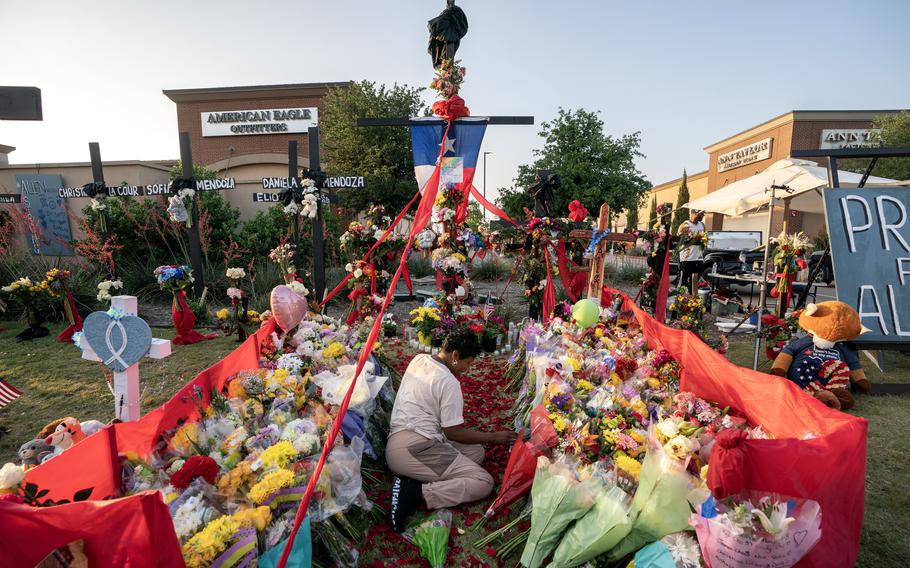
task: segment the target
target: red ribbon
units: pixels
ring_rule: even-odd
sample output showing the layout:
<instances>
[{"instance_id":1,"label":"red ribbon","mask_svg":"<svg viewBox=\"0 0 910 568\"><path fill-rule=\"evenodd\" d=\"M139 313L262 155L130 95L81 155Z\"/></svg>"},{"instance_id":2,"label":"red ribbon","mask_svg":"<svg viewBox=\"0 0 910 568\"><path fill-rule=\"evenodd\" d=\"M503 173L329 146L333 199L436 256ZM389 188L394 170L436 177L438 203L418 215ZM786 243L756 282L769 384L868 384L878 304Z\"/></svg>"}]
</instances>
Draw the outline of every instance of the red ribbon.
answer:
<instances>
[{"instance_id":1,"label":"red ribbon","mask_svg":"<svg viewBox=\"0 0 910 568\"><path fill-rule=\"evenodd\" d=\"M670 252L668 243L667 249L664 255L662 271L655 303L655 318L661 323L665 323L668 296L670 283L669 272L669 262Z\"/></svg>"},{"instance_id":2,"label":"red ribbon","mask_svg":"<svg viewBox=\"0 0 910 568\"><path fill-rule=\"evenodd\" d=\"M548 324L554 311L555 311L556 301L556 296L555 287L551 273L549 254L548 250L549 246L544 246L545 261L547 276L547 280L543 294L542 303L544 324Z\"/></svg>"},{"instance_id":3,"label":"red ribbon","mask_svg":"<svg viewBox=\"0 0 910 568\"><path fill-rule=\"evenodd\" d=\"M505 212L486 199L472 184L470 190L471 195L487 210L498 217L517 227L519 225L511 219Z\"/></svg>"},{"instance_id":4,"label":"red ribbon","mask_svg":"<svg viewBox=\"0 0 910 568\"><path fill-rule=\"evenodd\" d=\"M387 292L368 336L362 347L351 385L342 401L318 460L310 478L297 510L292 530L276 568L285 568L297 533L306 515L318 480L324 467L327 457L334 445L359 377L365 366L381 330L383 316L391 301L416 237L428 224L437 193L439 184L441 159L444 152L444 144L441 144L440 158L426 185L412 225L409 238ZM443 141L447 136L451 123L449 123L443 135Z\"/></svg>"},{"instance_id":5,"label":"red ribbon","mask_svg":"<svg viewBox=\"0 0 910 568\"><path fill-rule=\"evenodd\" d=\"M566 253L566 248L564 239L559 239L556 251L557 255L557 262L560 273L561 280L569 300L573 303L577 302L579 293L576 290L577 283L575 277L569 278L570 270ZM582 273L574 273L577 275Z\"/></svg>"},{"instance_id":6,"label":"red ribbon","mask_svg":"<svg viewBox=\"0 0 910 568\"><path fill-rule=\"evenodd\" d=\"M70 325L61 332L57 337L57 341L65 343L71 341L73 334L82 330L82 319L77 308L73 297L71 293L64 284L65 297L64 300L64 308Z\"/></svg>"},{"instance_id":7,"label":"red ribbon","mask_svg":"<svg viewBox=\"0 0 910 568\"><path fill-rule=\"evenodd\" d=\"M569 208L570 212L569 219L575 222L582 222L589 215L588 211L580 201L576 199L569 203Z\"/></svg>"},{"instance_id":8,"label":"red ribbon","mask_svg":"<svg viewBox=\"0 0 910 568\"><path fill-rule=\"evenodd\" d=\"M470 112L463 99L456 95L447 100L437 101L432 105L432 112L436 115L450 122L461 118L470 116Z\"/></svg>"}]
</instances>

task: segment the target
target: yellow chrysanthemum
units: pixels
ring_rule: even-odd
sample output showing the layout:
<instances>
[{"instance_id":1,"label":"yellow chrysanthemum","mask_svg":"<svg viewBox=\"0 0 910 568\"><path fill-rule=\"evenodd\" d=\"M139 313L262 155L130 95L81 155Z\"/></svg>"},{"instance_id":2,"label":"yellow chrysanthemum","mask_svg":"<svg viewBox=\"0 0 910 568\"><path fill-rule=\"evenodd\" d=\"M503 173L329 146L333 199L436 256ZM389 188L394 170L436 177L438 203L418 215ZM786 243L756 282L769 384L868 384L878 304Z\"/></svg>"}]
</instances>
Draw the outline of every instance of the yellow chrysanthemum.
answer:
<instances>
[{"instance_id":1,"label":"yellow chrysanthemum","mask_svg":"<svg viewBox=\"0 0 910 568\"><path fill-rule=\"evenodd\" d=\"M224 321L224 320L228 319L229 315L229 310L225 308L222 308L216 312L216 317L220 320Z\"/></svg>"},{"instance_id":2,"label":"yellow chrysanthemum","mask_svg":"<svg viewBox=\"0 0 910 568\"><path fill-rule=\"evenodd\" d=\"M291 442L283 440L263 451L259 458L265 467L276 467L283 468L293 460L299 453L295 450Z\"/></svg>"},{"instance_id":3,"label":"yellow chrysanthemum","mask_svg":"<svg viewBox=\"0 0 910 568\"><path fill-rule=\"evenodd\" d=\"M625 472L637 480L639 479L641 471L641 463L634 459L623 453L618 453L614 458L616 464L619 469Z\"/></svg>"},{"instance_id":4,"label":"yellow chrysanthemum","mask_svg":"<svg viewBox=\"0 0 910 568\"><path fill-rule=\"evenodd\" d=\"M225 550L241 525L238 521L229 516L222 516L212 521L201 531L189 539L182 547L184 559L188 568L202 568L211 564L219 554Z\"/></svg>"},{"instance_id":5,"label":"yellow chrysanthemum","mask_svg":"<svg viewBox=\"0 0 910 568\"><path fill-rule=\"evenodd\" d=\"M322 356L327 359L331 359L340 357L345 354L345 349L344 345L337 341L332 343L322 351Z\"/></svg>"},{"instance_id":6,"label":"yellow chrysanthemum","mask_svg":"<svg viewBox=\"0 0 910 568\"><path fill-rule=\"evenodd\" d=\"M170 448L173 453L182 456L187 456L195 452L195 447L198 437L198 424L195 422L187 422L180 427L175 433L170 442Z\"/></svg>"},{"instance_id":7,"label":"yellow chrysanthemum","mask_svg":"<svg viewBox=\"0 0 910 568\"><path fill-rule=\"evenodd\" d=\"M259 507L246 509L239 511L232 516L244 528L254 528L259 531L263 531L271 520L272 512L268 506L261 506Z\"/></svg>"},{"instance_id":8,"label":"yellow chrysanthemum","mask_svg":"<svg viewBox=\"0 0 910 568\"><path fill-rule=\"evenodd\" d=\"M288 470L281 469L268 474L260 481L252 487L249 493L249 497L257 504L261 504L273 494L280 489L293 486L295 479L294 473Z\"/></svg>"}]
</instances>

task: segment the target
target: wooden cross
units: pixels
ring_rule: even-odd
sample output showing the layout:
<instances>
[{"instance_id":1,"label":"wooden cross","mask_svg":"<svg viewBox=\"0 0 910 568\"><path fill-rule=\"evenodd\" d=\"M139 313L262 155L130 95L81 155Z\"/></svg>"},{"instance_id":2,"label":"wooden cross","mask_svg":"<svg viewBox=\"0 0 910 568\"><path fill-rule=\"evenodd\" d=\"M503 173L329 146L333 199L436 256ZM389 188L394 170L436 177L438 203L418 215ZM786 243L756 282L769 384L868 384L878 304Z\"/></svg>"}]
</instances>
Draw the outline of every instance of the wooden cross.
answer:
<instances>
[{"instance_id":1,"label":"wooden cross","mask_svg":"<svg viewBox=\"0 0 910 568\"><path fill-rule=\"evenodd\" d=\"M590 260L587 293L587 297L599 301L603 287L604 271L604 263L606 256L606 246L608 242L618 242L633 243L637 240L635 234L625 233L608 233L600 239L595 248L594 254ZM597 235L602 235L609 227L609 204L603 203L600 208L598 220ZM595 236L594 231L583 229L577 229L570 232L569 237L574 239L585 240L592 240Z\"/></svg>"},{"instance_id":2,"label":"wooden cross","mask_svg":"<svg viewBox=\"0 0 910 568\"><path fill-rule=\"evenodd\" d=\"M123 421L132 421L137 420L141 417L139 375L139 366L137 362L122 372L113 371L113 391L115 402L115 417ZM113 296L111 300L111 307L133 316L137 315L138 302L136 296ZM153 338L147 357L154 359L163 359L171 354L171 340ZM81 346L82 352L82 358L91 361L102 362L101 358L92 350L87 341L83 341Z\"/></svg>"}]
</instances>

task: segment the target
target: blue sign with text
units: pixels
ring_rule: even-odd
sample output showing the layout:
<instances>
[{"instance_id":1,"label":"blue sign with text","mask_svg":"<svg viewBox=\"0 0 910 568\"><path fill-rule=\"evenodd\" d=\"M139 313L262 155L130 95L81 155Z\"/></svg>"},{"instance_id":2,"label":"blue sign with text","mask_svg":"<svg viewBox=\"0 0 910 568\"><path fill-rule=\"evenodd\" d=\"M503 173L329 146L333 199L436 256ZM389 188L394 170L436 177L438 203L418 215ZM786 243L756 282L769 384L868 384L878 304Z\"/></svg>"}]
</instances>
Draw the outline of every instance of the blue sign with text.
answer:
<instances>
[{"instance_id":1,"label":"blue sign with text","mask_svg":"<svg viewBox=\"0 0 910 568\"><path fill-rule=\"evenodd\" d=\"M72 237L68 213L64 199L58 195L58 190L64 187L62 176L45 174L16 174L16 185L21 197L22 208L34 219L36 232L26 227L28 243L33 254L53 256L73 256L73 250L68 244Z\"/></svg>"}]
</instances>

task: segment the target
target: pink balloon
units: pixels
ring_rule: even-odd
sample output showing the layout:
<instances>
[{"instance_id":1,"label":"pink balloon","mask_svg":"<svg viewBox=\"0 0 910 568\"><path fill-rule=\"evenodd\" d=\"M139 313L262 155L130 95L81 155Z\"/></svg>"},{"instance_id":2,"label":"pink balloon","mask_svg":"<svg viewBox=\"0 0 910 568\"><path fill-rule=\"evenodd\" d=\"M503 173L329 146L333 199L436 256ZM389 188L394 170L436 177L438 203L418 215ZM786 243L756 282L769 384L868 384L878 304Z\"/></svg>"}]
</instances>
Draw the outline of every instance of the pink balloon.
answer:
<instances>
[{"instance_id":1,"label":"pink balloon","mask_svg":"<svg viewBox=\"0 0 910 568\"><path fill-rule=\"evenodd\" d=\"M308 312L308 306L306 300L287 286L283 285L278 285L272 291L270 297L270 302L272 314L276 321L277 325L286 332L296 327Z\"/></svg>"}]
</instances>

